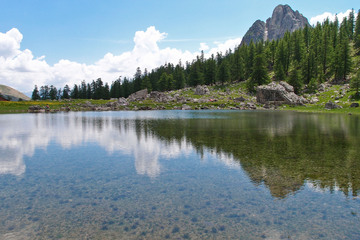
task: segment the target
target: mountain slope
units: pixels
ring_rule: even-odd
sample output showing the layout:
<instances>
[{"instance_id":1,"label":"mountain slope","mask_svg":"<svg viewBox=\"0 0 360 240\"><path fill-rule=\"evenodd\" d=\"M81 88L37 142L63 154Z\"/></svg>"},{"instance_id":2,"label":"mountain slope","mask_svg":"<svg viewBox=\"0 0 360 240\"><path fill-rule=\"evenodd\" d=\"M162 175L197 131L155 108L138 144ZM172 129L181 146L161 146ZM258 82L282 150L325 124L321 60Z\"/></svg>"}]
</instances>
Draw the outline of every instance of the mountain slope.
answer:
<instances>
[{"instance_id":1,"label":"mountain slope","mask_svg":"<svg viewBox=\"0 0 360 240\"><path fill-rule=\"evenodd\" d=\"M11 101L28 100L30 100L31 99L22 93L10 87L3 85L0 84L0 96L1 96L5 99Z\"/></svg>"},{"instance_id":2,"label":"mountain slope","mask_svg":"<svg viewBox=\"0 0 360 240\"><path fill-rule=\"evenodd\" d=\"M295 11L288 5L278 5L274 10L272 16L266 20L266 23L258 19L247 32L244 36L241 44L249 44L251 40L257 42L263 40L276 40L283 37L286 31L292 32L298 29L303 28L307 25L310 26L308 20L301 14L297 11Z\"/></svg>"}]
</instances>

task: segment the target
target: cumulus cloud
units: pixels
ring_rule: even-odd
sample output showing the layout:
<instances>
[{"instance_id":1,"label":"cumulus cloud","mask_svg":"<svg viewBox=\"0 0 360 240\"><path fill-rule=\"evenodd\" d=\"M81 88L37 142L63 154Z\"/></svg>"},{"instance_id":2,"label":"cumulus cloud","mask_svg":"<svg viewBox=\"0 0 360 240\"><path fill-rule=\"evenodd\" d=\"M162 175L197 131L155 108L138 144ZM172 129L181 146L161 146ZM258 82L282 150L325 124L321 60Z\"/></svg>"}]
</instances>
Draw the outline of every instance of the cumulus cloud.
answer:
<instances>
[{"instance_id":1,"label":"cumulus cloud","mask_svg":"<svg viewBox=\"0 0 360 240\"><path fill-rule=\"evenodd\" d=\"M104 57L92 64L83 64L66 59L62 59L53 65L49 65L46 61L44 56L35 57L29 49L21 50L21 43L23 36L18 29L14 28L4 34L0 32L0 83L10 86L21 91L28 92L32 90L35 85L53 85L59 88L68 84L71 88L74 84L78 84L83 80L89 82L100 77L106 82L110 83L120 76L132 77L135 72L137 67L150 70L158 67L163 64L168 63L176 64L179 60L184 61L192 61L195 57L201 53L195 52L185 51L170 47L160 48L158 44L167 37L167 33L161 32L153 26L149 26L145 31L137 31L133 39L134 43L133 49L118 55L110 53L105 54ZM240 43L241 38L229 40L223 43L219 42L214 42L215 46L211 50L207 43L200 43L200 50L208 51L204 54L207 57L220 51L223 53L230 48L232 49Z\"/></svg>"},{"instance_id":2,"label":"cumulus cloud","mask_svg":"<svg viewBox=\"0 0 360 240\"><path fill-rule=\"evenodd\" d=\"M321 23L328 18L330 21L334 21L336 16L337 16L339 21L341 22L344 18L344 17L348 17L351 11L350 9L343 13L344 12L341 12L336 14L328 12L324 12L323 14L313 17L310 20L310 24L312 25L316 25L318 22ZM355 11L355 18L357 14Z\"/></svg>"}]
</instances>

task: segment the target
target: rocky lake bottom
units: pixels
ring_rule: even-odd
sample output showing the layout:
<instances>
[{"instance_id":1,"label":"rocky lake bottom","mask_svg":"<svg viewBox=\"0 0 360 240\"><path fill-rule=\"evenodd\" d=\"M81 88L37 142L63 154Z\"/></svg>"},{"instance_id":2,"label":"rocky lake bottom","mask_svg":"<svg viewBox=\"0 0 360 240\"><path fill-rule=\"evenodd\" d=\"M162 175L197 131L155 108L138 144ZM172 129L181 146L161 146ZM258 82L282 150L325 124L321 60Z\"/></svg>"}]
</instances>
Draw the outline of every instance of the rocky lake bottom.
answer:
<instances>
[{"instance_id":1,"label":"rocky lake bottom","mask_svg":"<svg viewBox=\"0 0 360 240\"><path fill-rule=\"evenodd\" d=\"M159 111L121 112L76 112L49 114L10 114L0 115L0 219L0 239L7 239L341 239L360 239L360 200L358 196L360 187L360 152L358 145L360 138L360 120L358 116L285 112L257 111Z\"/></svg>"}]
</instances>

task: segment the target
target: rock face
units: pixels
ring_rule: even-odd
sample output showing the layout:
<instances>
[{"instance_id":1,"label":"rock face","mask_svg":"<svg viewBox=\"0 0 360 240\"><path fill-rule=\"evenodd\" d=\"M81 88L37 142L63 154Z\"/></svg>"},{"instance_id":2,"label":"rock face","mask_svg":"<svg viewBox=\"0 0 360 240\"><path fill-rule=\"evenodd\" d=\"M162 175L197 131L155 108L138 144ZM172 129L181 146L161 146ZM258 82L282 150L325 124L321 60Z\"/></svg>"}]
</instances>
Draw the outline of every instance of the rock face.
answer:
<instances>
[{"instance_id":1,"label":"rock face","mask_svg":"<svg viewBox=\"0 0 360 240\"><path fill-rule=\"evenodd\" d=\"M258 20L254 22L254 23L247 32L244 36L241 44L249 44L253 39L253 42L257 42L265 39L265 22L261 21L262 20Z\"/></svg>"},{"instance_id":2,"label":"rock face","mask_svg":"<svg viewBox=\"0 0 360 240\"><path fill-rule=\"evenodd\" d=\"M29 100L31 99L22 93L10 87L3 85L0 84L0 98L1 98L8 101L18 101Z\"/></svg>"},{"instance_id":3,"label":"rock face","mask_svg":"<svg viewBox=\"0 0 360 240\"><path fill-rule=\"evenodd\" d=\"M294 91L293 87L287 83L282 81L283 82L276 83L278 82L273 82L267 85L258 86L257 88L256 97L258 103L265 104L272 104L279 105L283 104L296 105L303 105L308 102L307 101L306 99L302 97L295 94Z\"/></svg>"},{"instance_id":4,"label":"rock face","mask_svg":"<svg viewBox=\"0 0 360 240\"><path fill-rule=\"evenodd\" d=\"M258 19L247 32L244 37L241 44L249 44L252 39L255 42L263 40L276 40L282 38L287 31L292 32L298 29L303 28L307 25L310 26L308 20L301 14L297 11L293 11L289 5L278 5L274 10L271 18L267 18L266 23Z\"/></svg>"}]
</instances>

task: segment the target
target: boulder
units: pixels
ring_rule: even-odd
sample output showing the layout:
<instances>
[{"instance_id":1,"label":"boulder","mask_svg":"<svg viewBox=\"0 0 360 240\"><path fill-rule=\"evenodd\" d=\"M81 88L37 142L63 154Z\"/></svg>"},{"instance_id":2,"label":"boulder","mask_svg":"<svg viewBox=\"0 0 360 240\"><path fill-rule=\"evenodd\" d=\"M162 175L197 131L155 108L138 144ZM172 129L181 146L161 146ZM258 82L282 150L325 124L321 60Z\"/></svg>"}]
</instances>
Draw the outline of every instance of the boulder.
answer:
<instances>
[{"instance_id":1,"label":"boulder","mask_svg":"<svg viewBox=\"0 0 360 240\"><path fill-rule=\"evenodd\" d=\"M184 104L184 106L183 104L181 109L184 110L192 110L191 106Z\"/></svg>"},{"instance_id":2,"label":"boulder","mask_svg":"<svg viewBox=\"0 0 360 240\"><path fill-rule=\"evenodd\" d=\"M162 92L154 91L152 91L149 95L150 98L157 102L165 103L173 100L173 98Z\"/></svg>"},{"instance_id":3,"label":"boulder","mask_svg":"<svg viewBox=\"0 0 360 240\"><path fill-rule=\"evenodd\" d=\"M254 103L250 102L248 102L247 104L246 102L246 107L247 109L256 110L256 105Z\"/></svg>"},{"instance_id":4,"label":"boulder","mask_svg":"<svg viewBox=\"0 0 360 240\"><path fill-rule=\"evenodd\" d=\"M342 108L341 106L337 105L338 104L331 102L333 101L329 101L329 102L325 104L325 109L329 109L329 110L333 109L337 109Z\"/></svg>"},{"instance_id":5,"label":"boulder","mask_svg":"<svg viewBox=\"0 0 360 240\"><path fill-rule=\"evenodd\" d=\"M148 94L148 90L147 89L143 89L143 90L138 91L130 95L128 98L130 101L137 101L146 99Z\"/></svg>"},{"instance_id":6,"label":"boulder","mask_svg":"<svg viewBox=\"0 0 360 240\"><path fill-rule=\"evenodd\" d=\"M38 105L32 105L34 106L29 106L28 111L30 113L38 113L45 112L45 109Z\"/></svg>"},{"instance_id":7,"label":"boulder","mask_svg":"<svg viewBox=\"0 0 360 240\"><path fill-rule=\"evenodd\" d=\"M204 86L198 85L195 90L195 93L193 94L198 95L203 95L210 94L210 92L207 86Z\"/></svg>"},{"instance_id":8,"label":"boulder","mask_svg":"<svg viewBox=\"0 0 360 240\"><path fill-rule=\"evenodd\" d=\"M303 105L309 102L304 98L295 94L294 91L293 87L287 83L282 81L283 82L273 82L267 85L258 86L257 88L256 97L257 102L263 104L270 104L270 103L279 105L283 104L296 105Z\"/></svg>"},{"instance_id":9,"label":"boulder","mask_svg":"<svg viewBox=\"0 0 360 240\"><path fill-rule=\"evenodd\" d=\"M244 102L246 99L245 98L241 96L242 97L235 98L234 101L239 102Z\"/></svg>"},{"instance_id":10,"label":"boulder","mask_svg":"<svg viewBox=\"0 0 360 240\"><path fill-rule=\"evenodd\" d=\"M350 106L350 107L355 108L359 107L359 103L352 103Z\"/></svg>"},{"instance_id":11,"label":"boulder","mask_svg":"<svg viewBox=\"0 0 360 240\"><path fill-rule=\"evenodd\" d=\"M117 100L118 104L122 106L126 106L129 105L128 101L124 98L122 97Z\"/></svg>"}]
</instances>

